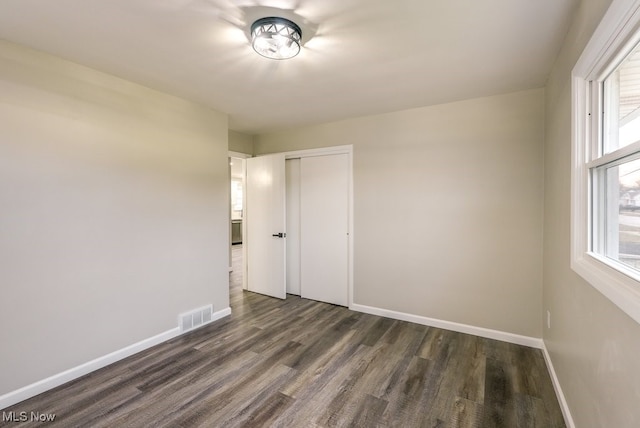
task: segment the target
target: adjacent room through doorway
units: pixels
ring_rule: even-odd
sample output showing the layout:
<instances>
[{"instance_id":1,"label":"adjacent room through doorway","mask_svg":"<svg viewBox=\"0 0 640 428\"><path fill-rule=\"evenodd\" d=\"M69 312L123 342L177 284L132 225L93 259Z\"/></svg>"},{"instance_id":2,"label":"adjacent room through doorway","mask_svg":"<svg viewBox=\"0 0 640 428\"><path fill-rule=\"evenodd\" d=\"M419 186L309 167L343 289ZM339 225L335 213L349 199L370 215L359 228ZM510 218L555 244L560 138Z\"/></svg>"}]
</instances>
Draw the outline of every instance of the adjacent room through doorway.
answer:
<instances>
[{"instance_id":1,"label":"adjacent room through doorway","mask_svg":"<svg viewBox=\"0 0 640 428\"><path fill-rule=\"evenodd\" d=\"M244 219L245 201L245 160L242 156L249 156L236 153L230 153L229 162L230 190L230 215L229 238L230 244L229 259L230 281L230 298L233 302L233 295L242 292L244 279L243 264Z\"/></svg>"}]
</instances>

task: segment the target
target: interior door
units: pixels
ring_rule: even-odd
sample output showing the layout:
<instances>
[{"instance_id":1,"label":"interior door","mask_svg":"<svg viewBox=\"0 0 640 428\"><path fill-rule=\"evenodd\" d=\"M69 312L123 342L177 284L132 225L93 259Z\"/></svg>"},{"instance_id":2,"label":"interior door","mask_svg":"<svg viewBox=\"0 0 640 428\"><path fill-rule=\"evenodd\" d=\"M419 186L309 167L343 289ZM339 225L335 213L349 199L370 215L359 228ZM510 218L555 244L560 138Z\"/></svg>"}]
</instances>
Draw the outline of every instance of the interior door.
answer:
<instances>
[{"instance_id":1,"label":"interior door","mask_svg":"<svg viewBox=\"0 0 640 428\"><path fill-rule=\"evenodd\" d=\"M300 171L301 183L301 297L340 305L348 306L348 254L349 158L347 154L339 154L302 158Z\"/></svg>"},{"instance_id":2,"label":"interior door","mask_svg":"<svg viewBox=\"0 0 640 428\"><path fill-rule=\"evenodd\" d=\"M285 263L286 246L285 213L286 208L285 189L285 159L284 154L277 154L246 159L246 229L247 235L245 240L247 247L247 290L282 299L286 298Z\"/></svg>"}]
</instances>

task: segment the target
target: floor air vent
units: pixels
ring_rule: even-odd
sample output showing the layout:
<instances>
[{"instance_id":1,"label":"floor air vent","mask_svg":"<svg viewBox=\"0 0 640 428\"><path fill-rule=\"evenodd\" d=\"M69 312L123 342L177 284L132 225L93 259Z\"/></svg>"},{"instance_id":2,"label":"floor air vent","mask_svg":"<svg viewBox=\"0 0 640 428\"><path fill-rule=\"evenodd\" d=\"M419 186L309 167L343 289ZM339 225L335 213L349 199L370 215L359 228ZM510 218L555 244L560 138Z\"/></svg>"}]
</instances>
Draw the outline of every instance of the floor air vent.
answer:
<instances>
[{"instance_id":1,"label":"floor air vent","mask_svg":"<svg viewBox=\"0 0 640 428\"><path fill-rule=\"evenodd\" d=\"M212 321L213 309L213 305L209 305L204 307L187 312L179 315L179 324L181 332L184 332L195 329Z\"/></svg>"}]
</instances>

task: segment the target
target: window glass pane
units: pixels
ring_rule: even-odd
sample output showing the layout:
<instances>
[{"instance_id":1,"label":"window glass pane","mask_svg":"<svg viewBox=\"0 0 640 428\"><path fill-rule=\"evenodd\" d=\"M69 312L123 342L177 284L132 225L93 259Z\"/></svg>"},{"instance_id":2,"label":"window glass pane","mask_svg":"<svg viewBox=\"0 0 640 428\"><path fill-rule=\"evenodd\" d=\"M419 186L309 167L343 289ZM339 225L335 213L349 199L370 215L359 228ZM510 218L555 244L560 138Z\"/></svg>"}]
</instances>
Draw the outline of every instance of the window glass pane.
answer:
<instances>
[{"instance_id":1,"label":"window glass pane","mask_svg":"<svg viewBox=\"0 0 640 428\"><path fill-rule=\"evenodd\" d=\"M636 47L617 69L603 82L604 101L603 105L604 115L603 133L604 139L604 152L609 153L617 149L628 145L640 140L640 45Z\"/></svg>"},{"instance_id":2,"label":"window glass pane","mask_svg":"<svg viewBox=\"0 0 640 428\"><path fill-rule=\"evenodd\" d=\"M603 199L606 204L605 210L606 226L606 255L611 258L640 271L640 158L612 167L606 167L606 183L604 191L606 195Z\"/></svg>"}]
</instances>

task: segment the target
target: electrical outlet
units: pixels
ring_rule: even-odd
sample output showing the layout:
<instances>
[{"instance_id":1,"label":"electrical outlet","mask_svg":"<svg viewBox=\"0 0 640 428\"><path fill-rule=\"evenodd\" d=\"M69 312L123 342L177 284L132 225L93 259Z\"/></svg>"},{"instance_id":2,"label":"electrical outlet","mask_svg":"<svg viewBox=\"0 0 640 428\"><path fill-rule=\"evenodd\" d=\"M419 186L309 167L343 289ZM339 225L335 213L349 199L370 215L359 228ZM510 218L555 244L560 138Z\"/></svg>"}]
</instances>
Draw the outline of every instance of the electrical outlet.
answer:
<instances>
[{"instance_id":1,"label":"electrical outlet","mask_svg":"<svg viewBox=\"0 0 640 428\"><path fill-rule=\"evenodd\" d=\"M547 328L550 329L551 327L551 314L549 310L547 310Z\"/></svg>"}]
</instances>

